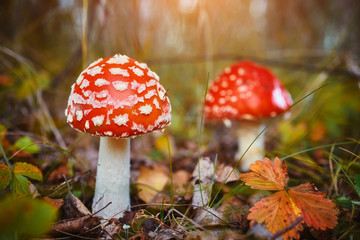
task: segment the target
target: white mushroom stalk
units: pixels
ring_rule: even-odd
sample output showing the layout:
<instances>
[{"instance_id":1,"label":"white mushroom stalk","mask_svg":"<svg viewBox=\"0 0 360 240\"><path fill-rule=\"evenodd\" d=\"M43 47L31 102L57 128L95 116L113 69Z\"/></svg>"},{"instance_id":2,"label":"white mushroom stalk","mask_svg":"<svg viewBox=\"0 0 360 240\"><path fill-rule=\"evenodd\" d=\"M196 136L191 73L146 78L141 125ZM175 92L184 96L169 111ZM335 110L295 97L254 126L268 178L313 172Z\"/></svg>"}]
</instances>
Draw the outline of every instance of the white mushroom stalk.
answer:
<instances>
[{"instance_id":1,"label":"white mushroom stalk","mask_svg":"<svg viewBox=\"0 0 360 240\"><path fill-rule=\"evenodd\" d=\"M117 218L123 216L123 212L129 211L131 206L130 201L130 194L118 194L121 193L129 193L130 179L130 140L128 139L101 137L100 140L99 154L97 170L95 193L93 200L93 212L106 219L113 218Z\"/></svg>"},{"instance_id":2,"label":"white mushroom stalk","mask_svg":"<svg viewBox=\"0 0 360 240\"><path fill-rule=\"evenodd\" d=\"M115 55L115 56L97 60L84 70L72 86L65 115L70 126L79 131L101 137L95 189L95 195L93 201L93 213L105 219L122 217L124 212L130 209L130 197L129 193L130 183L130 147L129 138L163 129L170 124L171 116L171 108L169 99L164 88L160 83L157 74L151 71L146 64L142 63L123 55Z\"/></svg>"},{"instance_id":3,"label":"white mushroom stalk","mask_svg":"<svg viewBox=\"0 0 360 240\"><path fill-rule=\"evenodd\" d=\"M238 140L238 148L237 152L235 156L235 160L239 160L243 155L239 169L243 172L249 169L250 164L254 163L254 161L259 160L263 161L264 155L264 142L265 138L263 133L259 135L266 126L258 121L253 121L241 120L237 125L236 131L236 135ZM256 140L252 145L252 143L256 138ZM250 144L252 146L249 148ZM244 153L246 154L243 156ZM246 153L245 152L248 149Z\"/></svg>"}]
</instances>

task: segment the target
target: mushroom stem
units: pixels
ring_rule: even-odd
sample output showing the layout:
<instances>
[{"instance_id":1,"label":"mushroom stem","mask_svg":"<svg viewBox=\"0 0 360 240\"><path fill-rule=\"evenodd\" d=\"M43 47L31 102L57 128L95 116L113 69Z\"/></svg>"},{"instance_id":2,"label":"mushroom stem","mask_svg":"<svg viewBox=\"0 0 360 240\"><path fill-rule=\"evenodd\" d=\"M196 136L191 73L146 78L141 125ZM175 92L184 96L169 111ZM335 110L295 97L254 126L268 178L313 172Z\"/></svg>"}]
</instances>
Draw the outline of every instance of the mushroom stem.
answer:
<instances>
[{"instance_id":1,"label":"mushroom stem","mask_svg":"<svg viewBox=\"0 0 360 240\"><path fill-rule=\"evenodd\" d=\"M102 137L100 139L99 155L97 171L95 192L93 202L93 211L96 215L107 219L115 217L117 218L122 217L124 211L129 210L130 206L129 186L130 182L130 141L129 139Z\"/></svg>"},{"instance_id":2,"label":"mushroom stem","mask_svg":"<svg viewBox=\"0 0 360 240\"><path fill-rule=\"evenodd\" d=\"M235 160L239 160L242 155L258 135L260 134L264 127L264 125L257 121L248 121L244 120L240 122L236 132L238 139L238 150L235 156ZM263 160L264 156L264 134L261 134L258 138L249 149L243 157L238 167L241 172L249 171L249 166L257 160Z\"/></svg>"}]
</instances>

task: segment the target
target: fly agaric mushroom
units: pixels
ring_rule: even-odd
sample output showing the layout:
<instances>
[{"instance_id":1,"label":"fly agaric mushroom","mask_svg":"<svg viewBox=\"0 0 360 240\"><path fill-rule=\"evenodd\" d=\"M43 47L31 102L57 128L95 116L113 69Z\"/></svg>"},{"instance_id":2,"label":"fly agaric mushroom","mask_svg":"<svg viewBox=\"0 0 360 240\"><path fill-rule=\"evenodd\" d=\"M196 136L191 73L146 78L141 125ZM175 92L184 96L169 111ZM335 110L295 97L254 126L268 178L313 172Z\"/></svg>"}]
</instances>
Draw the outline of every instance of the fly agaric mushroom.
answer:
<instances>
[{"instance_id":1,"label":"fly agaric mushroom","mask_svg":"<svg viewBox=\"0 0 360 240\"><path fill-rule=\"evenodd\" d=\"M238 151L235 158L239 159L252 142L260 133L264 129L263 120L269 118L275 117L285 110L293 103L290 95L277 78L269 70L264 67L248 61L241 61L225 69L215 80L209 87L206 98L204 112L206 118L210 120L238 120L238 125L236 133L238 140ZM240 163L240 171L247 171L250 165L257 160L262 160L264 156L264 138L262 133L251 147Z\"/></svg>"},{"instance_id":2,"label":"fly agaric mushroom","mask_svg":"<svg viewBox=\"0 0 360 240\"><path fill-rule=\"evenodd\" d=\"M72 86L66 110L67 122L76 130L100 137L99 157L98 162L95 192L93 203L93 211L96 215L106 219L114 217L122 217L125 210L129 210L130 206L129 186L130 180L130 142L129 138L157 130L163 129L170 124L171 116L171 106L165 90L159 81L158 75L150 70L145 63L141 63L124 55L116 55L103 59L99 59L91 64L80 75Z\"/></svg>"}]
</instances>

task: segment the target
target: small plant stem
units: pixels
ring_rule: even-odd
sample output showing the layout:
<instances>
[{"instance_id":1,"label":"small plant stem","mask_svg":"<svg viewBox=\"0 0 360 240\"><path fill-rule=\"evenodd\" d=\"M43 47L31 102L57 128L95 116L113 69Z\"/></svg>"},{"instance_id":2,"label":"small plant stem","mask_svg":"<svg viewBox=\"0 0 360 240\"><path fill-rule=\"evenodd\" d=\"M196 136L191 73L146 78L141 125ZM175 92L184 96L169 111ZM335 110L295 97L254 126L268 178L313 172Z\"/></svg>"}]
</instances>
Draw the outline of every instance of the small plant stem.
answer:
<instances>
[{"instance_id":1,"label":"small plant stem","mask_svg":"<svg viewBox=\"0 0 360 240\"><path fill-rule=\"evenodd\" d=\"M168 153L169 162L170 174L170 198L171 208L173 208L173 171L172 166L171 149L169 137L167 130L165 130L166 137L167 141Z\"/></svg>"},{"instance_id":2,"label":"small plant stem","mask_svg":"<svg viewBox=\"0 0 360 240\"><path fill-rule=\"evenodd\" d=\"M10 188L13 196L15 195L14 180L14 174L12 165L7 157L5 152L0 142L0 149L4 159L7 166L10 170Z\"/></svg>"},{"instance_id":3,"label":"small plant stem","mask_svg":"<svg viewBox=\"0 0 360 240\"><path fill-rule=\"evenodd\" d=\"M88 4L88 0L83 0L82 15L82 66L83 64L82 69L85 69L87 65L87 22Z\"/></svg>"},{"instance_id":4,"label":"small plant stem","mask_svg":"<svg viewBox=\"0 0 360 240\"><path fill-rule=\"evenodd\" d=\"M334 148L336 146L332 146L329 157L329 165L332 181L332 183L328 194L330 195L330 194L333 186L335 190L336 195L337 193L338 195L337 180L337 173L335 178L334 171L333 163L330 156L333 154ZM338 171L337 172L338 174Z\"/></svg>"},{"instance_id":5,"label":"small plant stem","mask_svg":"<svg viewBox=\"0 0 360 240\"><path fill-rule=\"evenodd\" d=\"M201 174L200 165L200 159L201 155L200 150L201 146L202 130L203 124L204 112L206 97L208 89L209 77L209 72L206 79L205 92L205 94L204 95L202 109L200 122L198 138L198 175L200 191L200 194L203 206L205 205L204 202L202 188L202 184L200 180L201 179L200 172Z\"/></svg>"},{"instance_id":6,"label":"small plant stem","mask_svg":"<svg viewBox=\"0 0 360 240\"><path fill-rule=\"evenodd\" d=\"M8 158L7 157L5 152L0 142L0 149L6 164L10 170L11 168L12 170L12 166Z\"/></svg>"},{"instance_id":7,"label":"small plant stem","mask_svg":"<svg viewBox=\"0 0 360 240\"><path fill-rule=\"evenodd\" d=\"M352 159L351 161L346 167L346 172L351 166L351 165L355 163L360 157L360 156L355 154L355 153L348 150L342 147L340 147L338 148L348 153L354 157L353 161Z\"/></svg>"},{"instance_id":8,"label":"small plant stem","mask_svg":"<svg viewBox=\"0 0 360 240\"><path fill-rule=\"evenodd\" d=\"M343 142L332 144L323 145L311 148L306 149L292 154L290 155L285 156L287 157L280 158L280 160L284 160L303 153L312 151L317 149L329 147L343 145L352 144L355 142L351 141L346 141L348 142Z\"/></svg>"},{"instance_id":9,"label":"small plant stem","mask_svg":"<svg viewBox=\"0 0 360 240\"><path fill-rule=\"evenodd\" d=\"M339 162L335 159L334 155L330 156L330 158L336 163L338 167L344 174L348 180L351 186L354 190L356 189L355 185L352 181L351 179L346 172L342 167Z\"/></svg>"}]
</instances>

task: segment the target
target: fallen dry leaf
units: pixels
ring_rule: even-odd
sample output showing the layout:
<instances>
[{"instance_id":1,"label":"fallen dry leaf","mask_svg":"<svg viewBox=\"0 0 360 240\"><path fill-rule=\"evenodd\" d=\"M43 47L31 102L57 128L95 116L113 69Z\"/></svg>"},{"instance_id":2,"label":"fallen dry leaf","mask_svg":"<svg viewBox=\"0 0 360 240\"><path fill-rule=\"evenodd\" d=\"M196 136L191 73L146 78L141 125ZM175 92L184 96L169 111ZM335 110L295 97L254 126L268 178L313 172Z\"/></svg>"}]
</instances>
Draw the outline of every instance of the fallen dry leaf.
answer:
<instances>
[{"instance_id":1,"label":"fallen dry leaf","mask_svg":"<svg viewBox=\"0 0 360 240\"><path fill-rule=\"evenodd\" d=\"M162 171L158 169L151 169L144 167L140 167L140 172L137 181L138 186L137 187L139 191L138 195L140 199L147 203L151 202L157 194L159 192L164 188L169 180L169 176Z\"/></svg>"},{"instance_id":2,"label":"fallen dry leaf","mask_svg":"<svg viewBox=\"0 0 360 240\"><path fill-rule=\"evenodd\" d=\"M300 216L297 212L292 203L286 192L287 191L282 190L268 197L264 198L260 201L255 204L250 210L251 213L248 215L248 219L260 223L264 223L270 232L274 233L285 228L293 222ZM301 231L303 229L300 223L296 227L285 233L283 236L284 239L299 238L300 236L297 230Z\"/></svg>"},{"instance_id":3,"label":"fallen dry leaf","mask_svg":"<svg viewBox=\"0 0 360 240\"><path fill-rule=\"evenodd\" d=\"M279 158L276 156L274 162L267 158L264 159L264 161L256 161L255 164L251 164L250 167L251 173L244 173L239 175L240 179L245 182L245 184L249 186L254 189L267 190L283 190L287 184L288 180L287 167L284 161L281 162Z\"/></svg>"},{"instance_id":4,"label":"fallen dry leaf","mask_svg":"<svg viewBox=\"0 0 360 240\"><path fill-rule=\"evenodd\" d=\"M234 181L238 181L239 179L238 174L236 174L236 171L233 171L233 167L224 164L220 164L217 168L216 166L216 181L221 183L225 181L226 180L225 184L226 183ZM229 175L230 173L230 177Z\"/></svg>"},{"instance_id":5,"label":"fallen dry leaf","mask_svg":"<svg viewBox=\"0 0 360 240\"><path fill-rule=\"evenodd\" d=\"M258 161L250 166L251 173L240 174L240 178L244 181L246 185L250 186L255 189L276 190L280 190L272 195L261 200L254 205L250 210L251 213L248 215L248 219L254 221L265 224L270 232L275 233L284 229L294 223L298 218L302 217L304 222L309 226L319 229L326 230L326 228L334 228L338 222L337 212L335 205L331 200L325 198L326 193L318 192L312 184L308 183L302 184L296 187L292 187L286 190L288 180L287 167L284 161L282 163L277 156L273 162L266 158L262 161ZM295 224L292 228L283 234L283 239L300 238L299 232L302 228L301 224Z\"/></svg>"},{"instance_id":6,"label":"fallen dry leaf","mask_svg":"<svg viewBox=\"0 0 360 240\"><path fill-rule=\"evenodd\" d=\"M43 200L49 203L58 210L62 207L64 200L62 199L52 199L48 197L43 197Z\"/></svg>"},{"instance_id":7,"label":"fallen dry leaf","mask_svg":"<svg viewBox=\"0 0 360 240\"><path fill-rule=\"evenodd\" d=\"M305 183L298 186L290 188L288 192L292 200L295 204L300 210L305 222L308 226L312 226L316 229L326 230L326 228L333 228L336 226L338 219L337 215L338 213L335 208L335 204L330 200L324 198L326 194L321 192L316 191L315 186L309 183Z\"/></svg>"}]
</instances>

